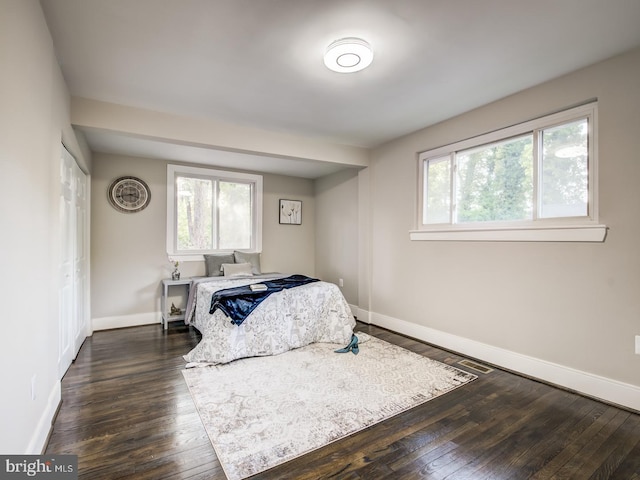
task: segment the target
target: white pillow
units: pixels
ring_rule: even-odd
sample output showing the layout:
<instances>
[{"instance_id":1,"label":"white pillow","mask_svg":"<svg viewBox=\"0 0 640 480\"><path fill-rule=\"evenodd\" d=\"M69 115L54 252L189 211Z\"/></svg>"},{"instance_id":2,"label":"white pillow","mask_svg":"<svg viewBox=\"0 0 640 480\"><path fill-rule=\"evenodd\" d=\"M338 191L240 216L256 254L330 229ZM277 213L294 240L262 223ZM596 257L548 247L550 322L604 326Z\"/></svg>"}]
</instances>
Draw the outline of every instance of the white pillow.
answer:
<instances>
[{"instance_id":1,"label":"white pillow","mask_svg":"<svg viewBox=\"0 0 640 480\"><path fill-rule=\"evenodd\" d=\"M222 263L222 270L225 277L249 276L253 275L252 271L252 267L251 263L235 263L231 264L227 263Z\"/></svg>"}]
</instances>

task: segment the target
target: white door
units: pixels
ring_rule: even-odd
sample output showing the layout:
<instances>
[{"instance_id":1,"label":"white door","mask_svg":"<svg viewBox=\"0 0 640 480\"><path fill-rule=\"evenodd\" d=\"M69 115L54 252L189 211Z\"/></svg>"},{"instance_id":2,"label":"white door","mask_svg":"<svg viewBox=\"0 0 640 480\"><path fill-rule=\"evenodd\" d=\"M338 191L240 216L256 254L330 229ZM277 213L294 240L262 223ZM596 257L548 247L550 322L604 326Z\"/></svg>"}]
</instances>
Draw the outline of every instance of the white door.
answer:
<instances>
[{"instance_id":1,"label":"white door","mask_svg":"<svg viewBox=\"0 0 640 480\"><path fill-rule=\"evenodd\" d=\"M63 146L60 173L60 204L61 238L59 342L59 359L58 370L61 378L77 354L87 334L87 310L87 267L88 263L87 252L87 178L68 151Z\"/></svg>"},{"instance_id":2,"label":"white door","mask_svg":"<svg viewBox=\"0 0 640 480\"><path fill-rule=\"evenodd\" d=\"M60 223L61 235L60 244L61 248L60 255L59 330L59 348L58 371L61 379L73 360L73 330L75 322L75 303L74 280L76 231L76 220L74 181L74 160L63 146L60 167Z\"/></svg>"},{"instance_id":3,"label":"white door","mask_svg":"<svg viewBox=\"0 0 640 480\"><path fill-rule=\"evenodd\" d=\"M75 359L83 342L87 335L87 296L86 292L88 264L87 251L87 177L74 161L75 197L75 208L76 212L75 219L75 237L76 235L74 262L74 306L75 308L73 334L74 339L73 352L73 358Z\"/></svg>"}]
</instances>

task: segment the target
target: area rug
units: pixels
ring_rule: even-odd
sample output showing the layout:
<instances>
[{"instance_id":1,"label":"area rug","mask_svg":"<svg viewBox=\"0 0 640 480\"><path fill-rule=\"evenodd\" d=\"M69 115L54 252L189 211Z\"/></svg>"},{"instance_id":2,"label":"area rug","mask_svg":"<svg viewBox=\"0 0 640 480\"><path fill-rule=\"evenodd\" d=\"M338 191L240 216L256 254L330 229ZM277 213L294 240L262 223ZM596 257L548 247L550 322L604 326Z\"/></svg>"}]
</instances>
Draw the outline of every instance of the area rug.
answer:
<instances>
[{"instance_id":1,"label":"area rug","mask_svg":"<svg viewBox=\"0 0 640 480\"><path fill-rule=\"evenodd\" d=\"M333 352L339 345L317 343L275 356L241 359L228 364L183 370L183 374L207 433L228 479L237 480L259 473L368 427L450 391L475 379L475 375L427 358L363 333L356 333L361 341L358 354Z\"/></svg>"}]
</instances>

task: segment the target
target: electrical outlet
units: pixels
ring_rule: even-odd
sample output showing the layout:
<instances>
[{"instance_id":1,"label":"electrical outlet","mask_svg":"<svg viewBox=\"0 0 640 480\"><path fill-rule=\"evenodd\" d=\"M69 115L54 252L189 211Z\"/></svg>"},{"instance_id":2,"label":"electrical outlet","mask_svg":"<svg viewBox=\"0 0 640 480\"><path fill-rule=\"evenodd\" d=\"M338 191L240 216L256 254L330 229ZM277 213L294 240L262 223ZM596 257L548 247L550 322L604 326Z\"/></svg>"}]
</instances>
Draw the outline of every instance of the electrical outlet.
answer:
<instances>
[{"instance_id":1,"label":"electrical outlet","mask_svg":"<svg viewBox=\"0 0 640 480\"><path fill-rule=\"evenodd\" d=\"M636 335L635 338L635 353L639 355L640 355L640 335Z\"/></svg>"},{"instance_id":2,"label":"electrical outlet","mask_svg":"<svg viewBox=\"0 0 640 480\"><path fill-rule=\"evenodd\" d=\"M341 277L339 280L339 287L344 287L344 281Z\"/></svg>"},{"instance_id":3,"label":"electrical outlet","mask_svg":"<svg viewBox=\"0 0 640 480\"><path fill-rule=\"evenodd\" d=\"M36 400L36 383L37 377L34 373L31 379L31 400L34 401Z\"/></svg>"}]
</instances>

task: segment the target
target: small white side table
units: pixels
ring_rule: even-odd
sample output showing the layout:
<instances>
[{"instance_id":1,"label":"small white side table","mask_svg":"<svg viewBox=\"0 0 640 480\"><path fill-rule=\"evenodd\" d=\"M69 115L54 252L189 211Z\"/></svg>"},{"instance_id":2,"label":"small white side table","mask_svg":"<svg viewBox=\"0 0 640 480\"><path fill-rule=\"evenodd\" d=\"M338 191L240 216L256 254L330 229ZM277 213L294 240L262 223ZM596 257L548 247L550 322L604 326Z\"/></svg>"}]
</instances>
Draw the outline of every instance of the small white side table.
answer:
<instances>
[{"instance_id":1,"label":"small white side table","mask_svg":"<svg viewBox=\"0 0 640 480\"><path fill-rule=\"evenodd\" d=\"M177 280L167 279L162 280L161 310L163 328L168 329L168 322L182 320L184 321L185 317L184 308L182 314L171 316L167 304L168 292L170 287L177 286L183 286L186 291L186 298L188 300L189 293L192 281L190 277ZM186 300L185 301L185 308L186 306Z\"/></svg>"}]
</instances>

